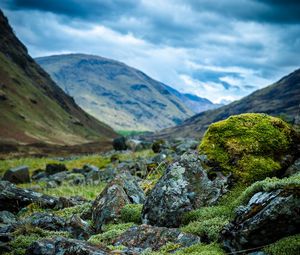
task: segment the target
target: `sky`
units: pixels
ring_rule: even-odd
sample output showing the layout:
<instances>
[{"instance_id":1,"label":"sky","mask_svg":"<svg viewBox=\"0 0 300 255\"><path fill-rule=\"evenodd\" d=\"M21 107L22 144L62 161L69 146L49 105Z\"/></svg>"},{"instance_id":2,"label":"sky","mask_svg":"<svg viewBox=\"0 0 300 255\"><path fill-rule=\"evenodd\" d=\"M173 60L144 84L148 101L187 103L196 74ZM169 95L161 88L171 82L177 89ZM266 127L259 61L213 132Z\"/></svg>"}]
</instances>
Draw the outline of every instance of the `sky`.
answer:
<instances>
[{"instance_id":1,"label":"sky","mask_svg":"<svg viewBox=\"0 0 300 255\"><path fill-rule=\"evenodd\" d=\"M16 34L27 47L31 56L36 57L67 53L86 53L118 60L143 71L150 76L182 92L195 94L207 98L215 103L223 103L236 100L256 90L271 84L300 67L300 0L56 0L0 0L0 7L8 18Z\"/></svg>"}]
</instances>

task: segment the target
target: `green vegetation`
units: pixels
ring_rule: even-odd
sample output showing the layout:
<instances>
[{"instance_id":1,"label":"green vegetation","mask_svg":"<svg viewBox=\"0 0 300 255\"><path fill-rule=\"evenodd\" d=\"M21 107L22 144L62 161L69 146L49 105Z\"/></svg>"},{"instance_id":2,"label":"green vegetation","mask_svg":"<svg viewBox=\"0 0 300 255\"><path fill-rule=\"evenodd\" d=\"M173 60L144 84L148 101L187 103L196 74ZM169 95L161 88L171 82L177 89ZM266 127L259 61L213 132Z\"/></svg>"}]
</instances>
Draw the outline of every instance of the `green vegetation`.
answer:
<instances>
[{"instance_id":1,"label":"green vegetation","mask_svg":"<svg viewBox=\"0 0 300 255\"><path fill-rule=\"evenodd\" d=\"M101 156L102 155L95 154L94 155L82 156L69 160L60 161L53 158L49 158L43 157L44 158L29 157L13 159L4 160L0 160L0 174L3 174L6 170L10 168L15 167L22 165L24 165L28 166L31 172L37 169L45 169L47 164L55 163L59 164L57 163L65 164L68 169L79 168L83 167L83 165L88 164L94 165L101 169L102 168L106 167L110 162L110 158Z\"/></svg>"},{"instance_id":2,"label":"green vegetation","mask_svg":"<svg viewBox=\"0 0 300 255\"><path fill-rule=\"evenodd\" d=\"M34 242L44 238L50 238L58 236L66 237L70 237L69 233L68 232L56 231L49 231L27 225L22 225L22 226L18 228L14 233L13 231L13 235L15 238L8 244L10 244L12 248L12 252L7 254L12 255L23 255L28 247L30 245Z\"/></svg>"},{"instance_id":3,"label":"green vegetation","mask_svg":"<svg viewBox=\"0 0 300 255\"><path fill-rule=\"evenodd\" d=\"M143 205L141 204L126 204L121 210L121 220L126 223L131 222L133 222L137 224L141 224L141 214Z\"/></svg>"},{"instance_id":4,"label":"green vegetation","mask_svg":"<svg viewBox=\"0 0 300 255\"><path fill-rule=\"evenodd\" d=\"M104 226L104 228L103 233L91 236L88 241L89 242L92 244L99 245L107 245L114 239L123 233L129 228L134 226L134 223L122 223L118 224L109 224Z\"/></svg>"},{"instance_id":5,"label":"green vegetation","mask_svg":"<svg viewBox=\"0 0 300 255\"><path fill-rule=\"evenodd\" d=\"M119 135L127 137L127 136L142 135L150 131L146 131L132 130L117 130L118 131L116 131L118 135L119 133Z\"/></svg>"},{"instance_id":6,"label":"green vegetation","mask_svg":"<svg viewBox=\"0 0 300 255\"><path fill-rule=\"evenodd\" d=\"M142 254L145 255L165 255L170 254L170 252L175 255L187 255L185 254L194 255L225 255L226 253L221 249L220 245L216 243L206 244L201 243L184 248L180 249L180 245L176 244L169 243L161 248L159 251L155 252L146 252ZM174 251L176 252L171 252Z\"/></svg>"},{"instance_id":7,"label":"green vegetation","mask_svg":"<svg viewBox=\"0 0 300 255\"><path fill-rule=\"evenodd\" d=\"M300 254L300 234L297 235L286 237L270 245L263 249L268 255L285 255L283 254L290 255L296 255Z\"/></svg>"},{"instance_id":8,"label":"green vegetation","mask_svg":"<svg viewBox=\"0 0 300 255\"><path fill-rule=\"evenodd\" d=\"M293 139L295 135L295 131L286 123L280 119L263 114L248 113L229 117L230 118L210 125L199 147L199 152L207 155L209 160L219 165L224 173L227 174L231 172L236 179L241 182L248 183L263 179L269 176L275 176L281 168L280 161L282 156L286 154L293 144Z\"/></svg>"}]
</instances>

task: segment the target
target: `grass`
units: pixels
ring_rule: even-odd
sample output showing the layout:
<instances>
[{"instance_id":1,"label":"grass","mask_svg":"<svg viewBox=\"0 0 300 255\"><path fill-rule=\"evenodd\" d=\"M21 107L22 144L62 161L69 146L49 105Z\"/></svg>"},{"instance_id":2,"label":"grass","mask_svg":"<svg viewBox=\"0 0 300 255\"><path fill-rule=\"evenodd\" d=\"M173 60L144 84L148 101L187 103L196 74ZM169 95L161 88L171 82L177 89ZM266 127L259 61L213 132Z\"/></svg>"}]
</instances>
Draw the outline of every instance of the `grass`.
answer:
<instances>
[{"instance_id":1,"label":"grass","mask_svg":"<svg viewBox=\"0 0 300 255\"><path fill-rule=\"evenodd\" d=\"M60 186L53 188L47 188L42 186L47 184L43 183L40 187L39 185L40 188L36 189L34 189L38 191L45 194L58 197L63 196L63 197L80 196L88 200L94 200L102 191L105 188L106 184L102 182L96 185L89 184L85 185L76 185L76 186L68 184L64 184ZM29 189L33 187L36 188L38 184L34 183L29 183L25 184L21 184L18 186L25 188L29 188Z\"/></svg>"},{"instance_id":2,"label":"grass","mask_svg":"<svg viewBox=\"0 0 300 255\"><path fill-rule=\"evenodd\" d=\"M141 135L146 133L150 131L146 131L132 130L117 130L118 131L116 131L118 135L119 133L119 135L127 137L128 136Z\"/></svg>"},{"instance_id":3,"label":"grass","mask_svg":"<svg viewBox=\"0 0 300 255\"><path fill-rule=\"evenodd\" d=\"M49 158L45 157L41 158L32 157L13 159L4 160L0 160L0 174L3 174L7 169L15 167L22 165L25 165L29 167L29 171L31 172L37 169L45 169L47 164L56 163L60 163L65 164L68 169L78 168L82 168L84 164L89 164L94 165L101 169L105 167L110 163L110 159L97 154L93 154L95 155L81 156L70 160L66 160L60 161L53 158Z\"/></svg>"}]
</instances>

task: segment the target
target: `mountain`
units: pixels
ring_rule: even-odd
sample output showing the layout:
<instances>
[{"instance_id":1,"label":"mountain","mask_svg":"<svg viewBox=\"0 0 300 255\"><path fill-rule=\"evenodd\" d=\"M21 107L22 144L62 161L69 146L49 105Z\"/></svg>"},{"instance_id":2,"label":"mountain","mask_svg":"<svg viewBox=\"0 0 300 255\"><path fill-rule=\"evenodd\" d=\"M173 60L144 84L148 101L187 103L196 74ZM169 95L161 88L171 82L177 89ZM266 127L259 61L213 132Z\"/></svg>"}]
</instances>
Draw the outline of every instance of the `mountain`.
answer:
<instances>
[{"instance_id":1,"label":"mountain","mask_svg":"<svg viewBox=\"0 0 300 255\"><path fill-rule=\"evenodd\" d=\"M26 47L18 40L9 24L7 19L0 9L0 114L0 140L1 144L9 143L20 144L46 143L54 145L72 145L97 141L108 141L117 135L110 127L84 112L63 90L52 81L50 77L28 54Z\"/></svg>"},{"instance_id":2,"label":"mountain","mask_svg":"<svg viewBox=\"0 0 300 255\"><path fill-rule=\"evenodd\" d=\"M67 54L47 57L37 58L37 62L46 70L62 89L75 98L75 101L84 109L96 118L103 120L112 127L117 130L157 130L175 125L180 123L185 119L193 115L195 113L181 100L179 92L151 78L142 72L117 61L97 56L81 54Z\"/></svg>"},{"instance_id":3,"label":"mountain","mask_svg":"<svg viewBox=\"0 0 300 255\"><path fill-rule=\"evenodd\" d=\"M231 115L250 112L261 113L266 113L275 116L281 117L289 122L294 122L295 120L300 118L300 69L299 69L284 77L272 85L257 91L242 99L231 103L227 105L214 110L205 111L190 118L185 121L180 125L163 130L154 135L158 138L193 137L195 138L201 138L209 125L214 122L225 119Z\"/></svg>"},{"instance_id":4,"label":"mountain","mask_svg":"<svg viewBox=\"0 0 300 255\"><path fill-rule=\"evenodd\" d=\"M205 98L200 97L196 95L187 93L181 93L178 91L174 89L169 86L165 85L169 92L177 96L189 109L193 111L193 113L199 113L208 110L217 108L223 106L223 104L215 104L213 103L209 100Z\"/></svg>"}]
</instances>

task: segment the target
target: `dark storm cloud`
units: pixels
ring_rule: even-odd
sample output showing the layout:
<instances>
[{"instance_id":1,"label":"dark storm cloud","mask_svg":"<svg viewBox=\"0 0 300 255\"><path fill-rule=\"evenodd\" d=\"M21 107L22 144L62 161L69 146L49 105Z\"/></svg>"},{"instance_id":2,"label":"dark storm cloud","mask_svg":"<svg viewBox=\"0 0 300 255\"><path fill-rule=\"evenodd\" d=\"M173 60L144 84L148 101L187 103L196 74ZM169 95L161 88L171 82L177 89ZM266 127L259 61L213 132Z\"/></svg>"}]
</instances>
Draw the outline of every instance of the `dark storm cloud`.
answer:
<instances>
[{"instance_id":1,"label":"dark storm cloud","mask_svg":"<svg viewBox=\"0 0 300 255\"><path fill-rule=\"evenodd\" d=\"M6 7L15 10L27 9L30 10L37 10L51 12L57 14L61 14L72 17L76 17L86 19L86 18L90 19L109 18L113 18L120 15L125 11L131 10L136 7L136 0L113 0L115 1L107 0L43 0L5 0Z\"/></svg>"},{"instance_id":2,"label":"dark storm cloud","mask_svg":"<svg viewBox=\"0 0 300 255\"><path fill-rule=\"evenodd\" d=\"M37 56L69 52L79 52L97 54L123 61L142 70L160 80L185 92L193 92L215 101L236 99L273 82L287 73L300 66L300 1L281 0L147 0L5 0L0 2L0 7L3 8L17 34L26 45L32 55Z\"/></svg>"}]
</instances>

